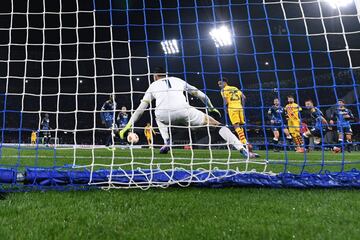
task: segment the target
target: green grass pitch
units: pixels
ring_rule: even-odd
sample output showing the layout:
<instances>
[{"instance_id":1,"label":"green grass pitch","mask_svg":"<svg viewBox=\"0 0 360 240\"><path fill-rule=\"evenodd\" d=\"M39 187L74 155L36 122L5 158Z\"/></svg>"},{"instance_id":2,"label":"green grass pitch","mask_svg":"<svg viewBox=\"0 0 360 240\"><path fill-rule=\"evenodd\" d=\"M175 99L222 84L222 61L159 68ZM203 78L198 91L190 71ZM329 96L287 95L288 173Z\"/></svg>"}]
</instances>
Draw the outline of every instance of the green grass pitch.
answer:
<instances>
[{"instance_id":1,"label":"green grass pitch","mask_svg":"<svg viewBox=\"0 0 360 240\"><path fill-rule=\"evenodd\" d=\"M81 192L58 192L52 191L44 192L10 193L0 203L0 239L215 239L357 239L360 235L358 224L360 220L360 192L356 190L332 190L318 189L306 190L255 188L233 188L215 189L190 187L185 188L151 189L147 191L137 190L96 190ZM284 169L285 153L260 152L263 158L254 163L246 164L237 152L232 151L229 158L227 150L214 150L212 154L213 161L209 161L209 150L195 150L193 156L190 151L176 149L173 153L174 161L169 160L169 156L158 155L156 148L151 162L152 151L147 149L135 150L117 150L113 152L103 149L90 150L86 149L49 149L37 151L32 148L23 148L19 150L12 148L3 148L0 163L3 167L16 164L20 169L26 166L47 166L68 164L85 165L95 164L97 168L105 168L112 164L126 168L130 167L132 153L135 157L134 166L145 168L151 164L159 168L181 167L187 169L192 165L202 168L232 169L280 172ZM287 170L297 174L303 169L310 172L317 172L322 170L341 171L342 167L340 163L343 157L346 159L345 169L359 168L360 153L355 152L335 155L330 152L324 152L324 162L321 152L316 151L306 154L306 166L304 167L304 155L289 152Z\"/></svg>"}]
</instances>

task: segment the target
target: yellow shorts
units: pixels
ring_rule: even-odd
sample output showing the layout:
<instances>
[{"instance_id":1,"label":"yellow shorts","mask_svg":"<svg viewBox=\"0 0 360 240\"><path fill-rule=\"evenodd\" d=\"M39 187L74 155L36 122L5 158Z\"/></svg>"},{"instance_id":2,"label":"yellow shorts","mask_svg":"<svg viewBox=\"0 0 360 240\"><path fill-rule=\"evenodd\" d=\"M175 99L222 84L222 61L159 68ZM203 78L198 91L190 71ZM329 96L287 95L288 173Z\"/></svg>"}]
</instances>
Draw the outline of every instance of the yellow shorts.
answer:
<instances>
[{"instance_id":1,"label":"yellow shorts","mask_svg":"<svg viewBox=\"0 0 360 240\"><path fill-rule=\"evenodd\" d=\"M228 109L228 113L230 120L232 124L241 124L239 125L245 124L244 112L243 109Z\"/></svg>"},{"instance_id":2,"label":"yellow shorts","mask_svg":"<svg viewBox=\"0 0 360 240\"><path fill-rule=\"evenodd\" d=\"M292 121L290 122L289 120L288 125L289 133L292 135L300 135L300 122L292 122Z\"/></svg>"},{"instance_id":3,"label":"yellow shorts","mask_svg":"<svg viewBox=\"0 0 360 240\"><path fill-rule=\"evenodd\" d=\"M151 139L151 135L145 135L146 139L150 140Z\"/></svg>"}]
</instances>

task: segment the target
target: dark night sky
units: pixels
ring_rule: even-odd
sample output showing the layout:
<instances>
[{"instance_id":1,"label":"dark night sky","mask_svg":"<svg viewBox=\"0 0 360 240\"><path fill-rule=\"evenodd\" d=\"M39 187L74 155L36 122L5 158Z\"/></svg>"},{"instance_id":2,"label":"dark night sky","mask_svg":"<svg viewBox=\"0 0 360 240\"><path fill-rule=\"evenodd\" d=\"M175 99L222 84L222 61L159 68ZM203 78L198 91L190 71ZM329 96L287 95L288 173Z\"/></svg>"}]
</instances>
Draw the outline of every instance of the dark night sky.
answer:
<instances>
[{"instance_id":1,"label":"dark night sky","mask_svg":"<svg viewBox=\"0 0 360 240\"><path fill-rule=\"evenodd\" d=\"M216 83L220 76L226 76L236 85L240 86L248 97L248 117L258 121L262 119L261 106L270 107L272 97L279 95L283 99L297 87L299 101L311 97L321 105L334 104L336 96L341 97L354 90L354 84L359 84L359 74L348 75L349 64L340 18L325 18L324 23L329 43L330 53L326 51L326 43L318 4L313 1L304 0L302 6L305 14L309 34L321 33L317 36L307 37L302 13L297 0L292 3L284 3L287 22L278 1L269 1L265 6L262 0L247 1L242 0L214 1L207 0L189 1L168 0L164 1L146 0L129 1L129 5L123 0L113 1L93 0L70 1L48 0L32 0L27 8L27 1L17 0L11 5L11 0L3 0L0 15L0 103L2 128L17 128L38 129L39 113L50 112L51 124L53 128L73 130L77 119L77 129L88 129L94 127L94 109L99 110L107 95L114 90L117 94L117 104L135 108L143 95L139 93L129 94L132 85L134 91L145 91L148 85L147 55L151 68L160 65L165 66L170 74L180 77L208 93L218 107L223 107ZM346 35L353 67L360 66L359 48L360 24L355 16L342 17L345 31L355 33ZM208 33L216 25L228 25L235 34L233 46L217 50ZM179 55L164 56L159 42L165 39L179 39L182 51ZM338 13L322 2L323 17L331 17ZM355 6L342 9L342 14L356 14ZM130 43L131 55L131 69L129 62L128 39ZM96 126L101 127L100 118L96 114ZM140 124L148 120L148 113ZM191 103L201 106L198 101ZM133 77L129 79L130 71ZM318 88L314 89L314 82ZM273 90L280 87L280 91Z\"/></svg>"}]
</instances>

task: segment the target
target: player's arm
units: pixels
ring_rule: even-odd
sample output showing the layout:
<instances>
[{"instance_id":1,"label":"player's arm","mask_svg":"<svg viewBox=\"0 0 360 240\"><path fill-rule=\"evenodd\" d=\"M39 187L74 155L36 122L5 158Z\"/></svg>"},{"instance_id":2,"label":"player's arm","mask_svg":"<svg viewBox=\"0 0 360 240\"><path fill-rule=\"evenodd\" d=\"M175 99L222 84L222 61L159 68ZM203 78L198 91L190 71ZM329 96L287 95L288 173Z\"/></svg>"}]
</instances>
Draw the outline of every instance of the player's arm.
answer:
<instances>
[{"instance_id":1,"label":"player's arm","mask_svg":"<svg viewBox=\"0 0 360 240\"><path fill-rule=\"evenodd\" d=\"M288 122L290 118L289 115L288 110L288 106L286 105L283 112L284 120L285 118Z\"/></svg>"},{"instance_id":2,"label":"player's arm","mask_svg":"<svg viewBox=\"0 0 360 240\"><path fill-rule=\"evenodd\" d=\"M153 98L151 93L149 91L149 89L148 89L145 94L140 104L132 115L130 119L126 125L119 133L120 138L123 139L125 134L139 119L150 104Z\"/></svg>"},{"instance_id":3,"label":"player's arm","mask_svg":"<svg viewBox=\"0 0 360 240\"><path fill-rule=\"evenodd\" d=\"M106 108L107 102L107 101L102 105L100 115L103 125L105 122L105 112L104 112Z\"/></svg>"},{"instance_id":4,"label":"player's arm","mask_svg":"<svg viewBox=\"0 0 360 240\"><path fill-rule=\"evenodd\" d=\"M348 113L346 118L348 119L346 120L353 120L354 118L354 116L351 110L348 109Z\"/></svg>"},{"instance_id":5,"label":"player's arm","mask_svg":"<svg viewBox=\"0 0 360 240\"><path fill-rule=\"evenodd\" d=\"M241 94L241 103L244 108L245 105L246 97L240 90Z\"/></svg>"},{"instance_id":6,"label":"player's arm","mask_svg":"<svg viewBox=\"0 0 360 240\"><path fill-rule=\"evenodd\" d=\"M321 120L323 125L328 125L328 123L326 119L322 116L321 115Z\"/></svg>"},{"instance_id":7,"label":"player's arm","mask_svg":"<svg viewBox=\"0 0 360 240\"><path fill-rule=\"evenodd\" d=\"M270 120L272 117L272 108L269 108L267 112L267 115Z\"/></svg>"},{"instance_id":8,"label":"player's arm","mask_svg":"<svg viewBox=\"0 0 360 240\"><path fill-rule=\"evenodd\" d=\"M337 118L336 116L336 112L333 112L330 117L329 125L330 123L330 125L334 125L335 122Z\"/></svg>"},{"instance_id":9,"label":"player's arm","mask_svg":"<svg viewBox=\"0 0 360 240\"><path fill-rule=\"evenodd\" d=\"M227 105L228 105L227 98L226 100L225 94L223 89L221 90L221 94L224 104Z\"/></svg>"},{"instance_id":10,"label":"player's arm","mask_svg":"<svg viewBox=\"0 0 360 240\"><path fill-rule=\"evenodd\" d=\"M186 84L185 90L190 94L195 97L196 97L202 101L205 105L209 107L209 111L211 112L215 112L220 116L221 116L220 112L215 108L214 107L211 101L206 94L205 94L199 90L195 87L189 84Z\"/></svg>"},{"instance_id":11,"label":"player's arm","mask_svg":"<svg viewBox=\"0 0 360 240\"><path fill-rule=\"evenodd\" d=\"M124 128L119 133L121 139L125 138L124 137L124 134L138 121L144 112L148 107L149 106L149 102L142 100L140 104L137 108L134 113L131 117L129 121Z\"/></svg>"}]
</instances>

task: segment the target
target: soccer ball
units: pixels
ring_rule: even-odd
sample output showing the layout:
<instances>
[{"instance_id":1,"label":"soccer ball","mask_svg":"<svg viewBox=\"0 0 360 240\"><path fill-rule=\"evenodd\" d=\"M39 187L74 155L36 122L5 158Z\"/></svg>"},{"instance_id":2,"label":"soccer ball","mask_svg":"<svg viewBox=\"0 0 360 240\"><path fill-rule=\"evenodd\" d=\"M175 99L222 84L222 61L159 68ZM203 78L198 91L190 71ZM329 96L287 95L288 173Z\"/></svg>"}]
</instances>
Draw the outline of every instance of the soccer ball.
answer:
<instances>
[{"instance_id":1,"label":"soccer ball","mask_svg":"<svg viewBox=\"0 0 360 240\"><path fill-rule=\"evenodd\" d=\"M333 146L333 152L336 153L340 153L341 152L341 148L335 146L334 148Z\"/></svg>"},{"instance_id":2,"label":"soccer ball","mask_svg":"<svg viewBox=\"0 0 360 240\"><path fill-rule=\"evenodd\" d=\"M132 132L127 135L127 140L129 143L136 144L139 140L139 138L137 134Z\"/></svg>"}]
</instances>

